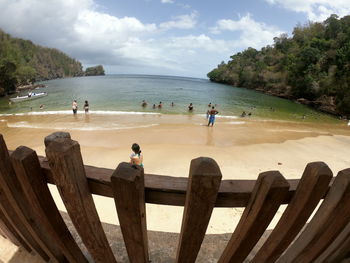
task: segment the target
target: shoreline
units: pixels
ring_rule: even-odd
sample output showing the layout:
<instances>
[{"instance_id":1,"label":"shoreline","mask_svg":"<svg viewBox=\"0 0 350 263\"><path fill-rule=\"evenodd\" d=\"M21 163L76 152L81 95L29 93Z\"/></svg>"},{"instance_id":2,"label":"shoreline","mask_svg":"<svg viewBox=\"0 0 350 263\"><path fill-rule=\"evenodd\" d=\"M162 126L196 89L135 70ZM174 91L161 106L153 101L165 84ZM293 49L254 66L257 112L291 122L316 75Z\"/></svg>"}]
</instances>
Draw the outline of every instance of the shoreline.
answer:
<instances>
[{"instance_id":1,"label":"shoreline","mask_svg":"<svg viewBox=\"0 0 350 263\"><path fill-rule=\"evenodd\" d=\"M324 161L336 175L338 171L350 167L348 157L350 153L350 128L344 124L310 123L303 122L299 123L268 121L260 121L218 118L214 127L206 127L206 118L201 116L143 115L105 115L75 116L69 115L47 115L1 116L0 131L3 135L9 149L14 150L22 144L33 149L40 155L45 156L44 137L64 126L66 132L70 132L72 139L79 142L84 164L99 167L115 169L120 162L128 162L132 143L139 143L144 156L145 173L166 175L187 178L191 160L200 156L211 157L218 163L224 179L256 179L260 172L278 170L288 179L300 178L307 163L315 161ZM171 232L175 233L180 231L183 207L147 204L147 222L149 230ZM207 233L215 234L233 232L242 212L243 208L219 208L214 211ZM102 222L118 224L113 199L99 196L93 196ZM59 210L66 211L55 186L49 186ZM104 130L92 130L97 127L107 128Z\"/></svg>"}]
</instances>

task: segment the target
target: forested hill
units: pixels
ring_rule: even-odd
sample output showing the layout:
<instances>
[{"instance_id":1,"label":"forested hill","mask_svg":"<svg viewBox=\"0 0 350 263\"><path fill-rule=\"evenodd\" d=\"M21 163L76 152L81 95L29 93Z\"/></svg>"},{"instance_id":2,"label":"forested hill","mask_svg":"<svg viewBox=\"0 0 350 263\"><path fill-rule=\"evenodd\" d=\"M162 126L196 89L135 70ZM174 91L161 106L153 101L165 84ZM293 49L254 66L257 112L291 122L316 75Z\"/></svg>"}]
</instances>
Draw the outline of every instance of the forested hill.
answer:
<instances>
[{"instance_id":1,"label":"forested hill","mask_svg":"<svg viewBox=\"0 0 350 263\"><path fill-rule=\"evenodd\" d=\"M56 49L48 48L33 44L31 41L11 37L0 29L0 92L9 91L8 89L13 89L13 85L8 85L14 83L15 85L26 84L35 80L43 80L66 77L80 76L84 75L81 63L75 59L71 58L62 52Z\"/></svg>"},{"instance_id":2,"label":"forested hill","mask_svg":"<svg viewBox=\"0 0 350 263\"><path fill-rule=\"evenodd\" d=\"M292 38L284 34L274 38L274 45L264 47L259 51L253 48L249 48L230 57L231 59L226 63L222 62L218 67L207 74L211 81L226 83L236 86L259 90L269 94L296 100L302 103L307 104L326 112L350 117L350 16L346 16L340 19L337 15L332 15L322 23L311 22L303 26L299 25L294 28Z\"/></svg>"}]
</instances>

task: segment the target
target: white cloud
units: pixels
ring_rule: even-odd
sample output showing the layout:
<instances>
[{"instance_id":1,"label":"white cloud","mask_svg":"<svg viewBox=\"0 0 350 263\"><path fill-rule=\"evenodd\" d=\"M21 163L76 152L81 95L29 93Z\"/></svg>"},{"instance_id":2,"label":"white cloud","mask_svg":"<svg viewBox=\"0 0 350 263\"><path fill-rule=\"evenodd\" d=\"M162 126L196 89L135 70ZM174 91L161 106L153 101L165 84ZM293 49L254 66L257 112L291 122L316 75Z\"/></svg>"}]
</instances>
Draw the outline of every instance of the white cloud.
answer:
<instances>
[{"instance_id":1,"label":"white cloud","mask_svg":"<svg viewBox=\"0 0 350 263\"><path fill-rule=\"evenodd\" d=\"M273 5L277 5L292 11L305 13L310 20L315 21L323 21L332 14L336 14L341 17L350 14L350 0L331 0L333 1L325 0L264 0Z\"/></svg>"},{"instance_id":2,"label":"white cloud","mask_svg":"<svg viewBox=\"0 0 350 263\"><path fill-rule=\"evenodd\" d=\"M161 0L161 3L174 3L174 1L172 0Z\"/></svg>"},{"instance_id":3,"label":"white cloud","mask_svg":"<svg viewBox=\"0 0 350 263\"><path fill-rule=\"evenodd\" d=\"M259 48L272 42L273 37L279 35L280 30L253 20L249 14L237 20L219 20L212 30L218 33L223 31L236 33L229 41L230 34L225 34L225 39L220 39L219 35L210 36L206 33L197 33L190 29L196 29L199 15L196 11L186 15L178 16L162 23L145 23L135 17L119 17L100 11L93 0L52 0L48 1L36 0L1 0L0 17L0 28L14 36L29 39L38 44L56 48L81 61L85 66L103 64L109 73L138 73L195 76L203 77L223 59L227 59L234 53L250 46Z\"/></svg>"},{"instance_id":4,"label":"white cloud","mask_svg":"<svg viewBox=\"0 0 350 263\"><path fill-rule=\"evenodd\" d=\"M239 41L242 46L250 47L259 48L266 45L271 43L274 37L278 36L284 32L275 27L267 25L264 23L258 22L253 19L250 14L248 14L238 19L240 20L222 19L217 21L216 26L211 28L211 32L214 34L219 34L224 31L236 32L240 33Z\"/></svg>"},{"instance_id":5,"label":"white cloud","mask_svg":"<svg viewBox=\"0 0 350 263\"><path fill-rule=\"evenodd\" d=\"M168 30L173 28L182 29L191 29L195 27L197 23L197 19L198 15L197 12L193 12L189 15L182 15L174 17L174 19L173 20L161 23L160 23L159 27L162 29Z\"/></svg>"}]
</instances>

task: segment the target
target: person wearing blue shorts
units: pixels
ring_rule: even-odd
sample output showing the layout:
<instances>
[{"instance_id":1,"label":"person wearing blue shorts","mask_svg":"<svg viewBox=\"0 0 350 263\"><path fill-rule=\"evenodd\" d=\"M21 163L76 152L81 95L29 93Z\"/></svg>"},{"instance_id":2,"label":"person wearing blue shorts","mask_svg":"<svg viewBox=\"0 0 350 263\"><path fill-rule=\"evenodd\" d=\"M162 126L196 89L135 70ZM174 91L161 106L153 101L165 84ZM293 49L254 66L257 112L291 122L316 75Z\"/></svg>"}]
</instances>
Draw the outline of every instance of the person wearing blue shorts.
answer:
<instances>
[{"instance_id":1,"label":"person wearing blue shorts","mask_svg":"<svg viewBox=\"0 0 350 263\"><path fill-rule=\"evenodd\" d=\"M211 126L213 126L215 121L215 115L219 113L215 108L213 105L212 108L209 112L209 118L208 125L209 127L211 123Z\"/></svg>"}]
</instances>

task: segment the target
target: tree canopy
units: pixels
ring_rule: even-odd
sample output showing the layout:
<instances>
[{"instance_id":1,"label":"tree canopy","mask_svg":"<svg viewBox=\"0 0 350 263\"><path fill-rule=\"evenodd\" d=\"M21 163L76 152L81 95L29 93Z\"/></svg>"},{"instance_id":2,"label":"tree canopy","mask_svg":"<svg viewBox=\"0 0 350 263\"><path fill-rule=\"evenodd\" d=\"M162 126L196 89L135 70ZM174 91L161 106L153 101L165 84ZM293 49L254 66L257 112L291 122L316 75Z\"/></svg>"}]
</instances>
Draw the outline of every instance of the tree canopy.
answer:
<instances>
[{"instance_id":1,"label":"tree canopy","mask_svg":"<svg viewBox=\"0 0 350 263\"><path fill-rule=\"evenodd\" d=\"M259 51L253 48L249 48L230 57L231 58L227 63L223 62L210 72L207 75L211 81L230 84L239 87L243 87L260 90L268 93L294 99L303 98L312 101L316 101L326 97L333 99L337 113L350 116L350 16L346 16L340 19L337 15L332 15L323 22L310 22L304 25L297 25L293 31L293 36L289 37L285 34L275 37L273 45L264 47Z\"/></svg>"},{"instance_id":2,"label":"tree canopy","mask_svg":"<svg viewBox=\"0 0 350 263\"><path fill-rule=\"evenodd\" d=\"M11 37L0 29L0 93L8 92L14 89L15 85L28 84L35 81L66 77L82 76L84 74L81 63L56 49L48 48L33 44L31 41Z\"/></svg>"}]
</instances>

